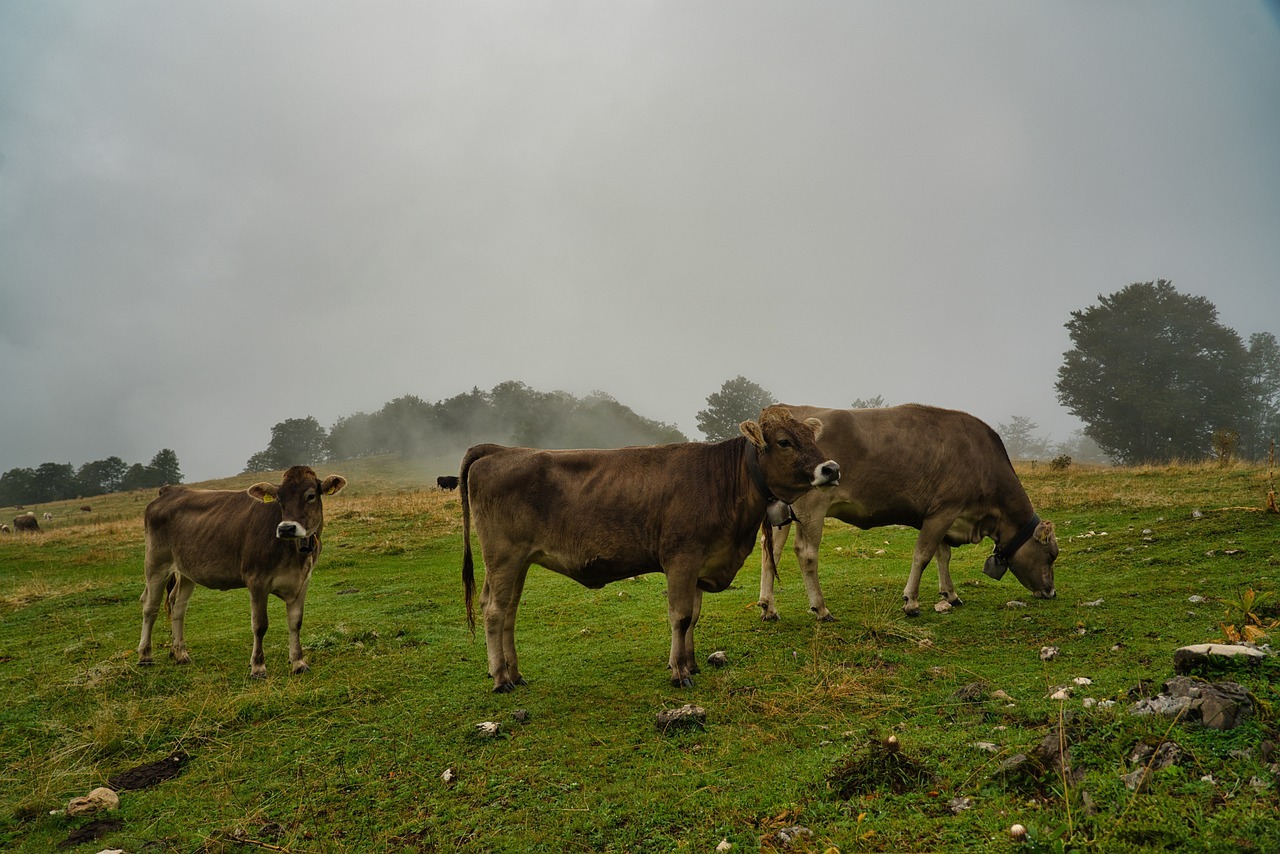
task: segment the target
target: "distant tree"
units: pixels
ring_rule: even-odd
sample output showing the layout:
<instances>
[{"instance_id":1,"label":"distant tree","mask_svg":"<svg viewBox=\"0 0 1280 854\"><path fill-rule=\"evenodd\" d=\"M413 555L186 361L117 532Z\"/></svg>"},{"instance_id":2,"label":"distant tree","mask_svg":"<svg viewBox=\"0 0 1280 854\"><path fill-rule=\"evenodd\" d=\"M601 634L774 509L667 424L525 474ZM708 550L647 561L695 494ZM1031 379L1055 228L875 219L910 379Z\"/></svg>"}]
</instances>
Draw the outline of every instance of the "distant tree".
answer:
<instances>
[{"instance_id":1,"label":"distant tree","mask_svg":"<svg viewBox=\"0 0 1280 854\"><path fill-rule=\"evenodd\" d=\"M1240 453L1248 459L1261 460L1268 456L1271 441L1280 439L1280 344L1272 333L1254 333L1249 337L1248 348L1249 377L1252 385L1253 409L1245 420L1245 425L1240 432Z\"/></svg>"},{"instance_id":2,"label":"distant tree","mask_svg":"<svg viewBox=\"0 0 1280 854\"><path fill-rule=\"evenodd\" d=\"M1028 417L1014 415L1008 424L1001 423L997 424L997 432L1000 436L1011 459L1018 460L1037 460L1047 458L1050 454L1050 443L1048 438L1035 435L1040 426Z\"/></svg>"},{"instance_id":3,"label":"distant tree","mask_svg":"<svg viewBox=\"0 0 1280 854\"><path fill-rule=\"evenodd\" d=\"M0 505L16 505L35 501L32 497L35 493L35 470L30 468L14 468L0 475Z\"/></svg>"},{"instance_id":4,"label":"distant tree","mask_svg":"<svg viewBox=\"0 0 1280 854\"><path fill-rule=\"evenodd\" d=\"M129 467L123 478L121 486L122 491L129 491L143 489L154 489L164 485L166 481L158 470L149 466L145 466L140 463L135 463Z\"/></svg>"},{"instance_id":5,"label":"distant tree","mask_svg":"<svg viewBox=\"0 0 1280 854\"><path fill-rule=\"evenodd\" d=\"M1110 296L1099 296L1099 305L1073 312L1066 326L1075 347L1065 354L1056 385L1059 401L1086 424L1085 432L1110 456L1126 464L1207 457L1215 429L1239 429L1258 405L1250 381L1247 349L1234 331L1219 324L1216 309L1206 298L1181 294L1166 280L1133 284Z\"/></svg>"},{"instance_id":6,"label":"distant tree","mask_svg":"<svg viewBox=\"0 0 1280 854\"><path fill-rule=\"evenodd\" d=\"M183 476L180 470L178 457L174 451L166 448L156 453L148 466L155 472L160 485L169 484L177 484L182 482Z\"/></svg>"},{"instance_id":7,"label":"distant tree","mask_svg":"<svg viewBox=\"0 0 1280 854\"><path fill-rule=\"evenodd\" d=\"M328 459L328 434L312 415L305 418L288 419L275 425L272 429L272 438L266 450L253 455L246 463L245 473L286 469L294 465L311 465Z\"/></svg>"},{"instance_id":8,"label":"distant tree","mask_svg":"<svg viewBox=\"0 0 1280 854\"><path fill-rule=\"evenodd\" d=\"M436 410L432 405L414 395L405 395L390 402L370 418L371 435L373 446L383 452L392 452L408 457L423 454L435 433Z\"/></svg>"},{"instance_id":9,"label":"distant tree","mask_svg":"<svg viewBox=\"0 0 1280 854\"><path fill-rule=\"evenodd\" d=\"M83 464L76 473L76 479L78 483L78 495L100 495L121 491L124 477L130 466L118 456L112 456L105 459Z\"/></svg>"},{"instance_id":10,"label":"distant tree","mask_svg":"<svg viewBox=\"0 0 1280 854\"><path fill-rule=\"evenodd\" d=\"M886 405L882 395L876 395L875 397L869 398L856 398L851 404L851 408L858 409L867 409L882 408Z\"/></svg>"},{"instance_id":11,"label":"distant tree","mask_svg":"<svg viewBox=\"0 0 1280 854\"><path fill-rule=\"evenodd\" d=\"M343 460L390 452L390 448L379 441L375 433L374 416L364 412L357 412L352 415L338 418L329 430L328 441L331 460Z\"/></svg>"},{"instance_id":12,"label":"distant tree","mask_svg":"<svg viewBox=\"0 0 1280 854\"><path fill-rule=\"evenodd\" d=\"M696 414L696 424L708 441L721 441L738 435L738 426L742 421L757 418L762 409L777 402L772 394L757 384L741 376L723 383L720 390L709 395L707 399L708 407Z\"/></svg>"},{"instance_id":13,"label":"distant tree","mask_svg":"<svg viewBox=\"0 0 1280 854\"><path fill-rule=\"evenodd\" d=\"M42 464L35 469L32 485L33 493L27 496L27 502L40 503L60 500L76 495L78 485L74 468L71 463L62 464L49 462Z\"/></svg>"},{"instance_id":14,"label":"distant tree","mask_svg":"<svg viewBox=\"0 0 1280 854\"><path fill-rule=\"evenodd\" d=\"M1068 457L1077 463L1110 464L1113 460L1099 447L1097 443L1086 435L1083 430L1074 430L1065 441L1059 442L1053 450L1057 455Z\"/></svg>"}]
</instances>

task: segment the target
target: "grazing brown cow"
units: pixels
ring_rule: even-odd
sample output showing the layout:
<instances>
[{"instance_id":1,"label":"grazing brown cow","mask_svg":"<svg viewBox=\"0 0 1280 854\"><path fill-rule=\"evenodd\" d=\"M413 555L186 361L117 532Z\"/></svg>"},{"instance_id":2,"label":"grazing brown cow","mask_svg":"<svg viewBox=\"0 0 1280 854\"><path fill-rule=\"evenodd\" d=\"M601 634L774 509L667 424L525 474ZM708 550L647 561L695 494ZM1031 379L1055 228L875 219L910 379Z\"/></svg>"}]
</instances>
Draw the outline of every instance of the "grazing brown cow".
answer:
<instances>
[{"instance_id":1,"label":"grazing brown cow","mask_svg":"<svg viewBox=\"0 0 1280 854\"><path fill-rule=\"evenodd\" d=\"M437 479L437 487L443 490L453 490L458 488L459 484L459 476L439 476Z\"/></svg>"},{"instance_id":2,"label":"grazing brown cow","mask_svg":"<svg viewBox=\"0 0 1280 854\"><path fill-rule=\"evenodd\" d=\"M166 485L146 509L144 517L146 547L144 591L142 595L143 625L138 651L140 665L152 665L151 632L162 601L170 615L172 635L171 655L180 665L190 662L183 631L186 607L196 584L219 590L249 588L253 639L250 676L265 679L266 671L262 643L267 627L267 600L270 593L285 601L289 629L290 659L293 674L308 670L299 639L304 602L312 569L320 553L323 524L322 495L334 495L346 485L344 477L333 475L321 481L310 467L294 466L285 473L281 486L260 482L243 491L198 489Z\"/></svg>"},{"instance_id":3,"label":"grazing brown cow","mask_svg":"<svg viewBox=\"0 0 1280 854\"><path fill-rule=\"evenodd\" d=\"M797 417L817 417L824 423L822 447L842 465L843 479L836 489L811 492L795 501L796 551L811 609L822 620L832 619L819 587L817 559L825 517L833 517L864 529L897 524L919 529L909 578L903 593L903 609L910 617L919 615L919 585L924 567L937 554L940 596L952 605L961 605L949 573L951 546L993 539L997 546L983 571L997 579L1010 567L1017 579L1039 599L1055 597L1053 565L1059 550L1052 523L1039 520L998 435L979 419L962 412L911 404L883 409L829 409L805 406L790 407ZM763 561L759 604L766 621L779 618L774 601L774 567L789 534L789 525L773 538L774 564Z\"/></svg>"},{"instance_id":4,"label":"grazing brown cow","mask_svg":"<svg viewBox=\"0 0 1280 854\"><path fill-rule=\"evenodd\" d=\"M754 545L770 504L792 501L814 487L838 483L840 467L822 455L815 441L823 425L817 420L798 421L784 408L770 406L757 421L742 422L742 436L715 444L689 443L607 450L537 450L485 444L468 449L460 468L464 538L463 577L468 620L474 630L474 575L470 531L473 512L486 569L481 597L490 675L496 692L506 692L524 683L517 661L514 629L517 609L529 566L536 563L593 588L643 573L665 572L671 635L670 676L673 686L688 687L696 670L692 636L699 617L702 591L718 592L727 588Z\"/></svg>"},{"instance_id":5,"label":"grazing brown cow","mask_svg":"<svg viewBox=\"0 0 1280 854\"><path fill-rule=\"evenodd\" d=\"M40 527L34 513L30 511L14 518L14 532L40 532Z\"/></svg>"}]
</instances>

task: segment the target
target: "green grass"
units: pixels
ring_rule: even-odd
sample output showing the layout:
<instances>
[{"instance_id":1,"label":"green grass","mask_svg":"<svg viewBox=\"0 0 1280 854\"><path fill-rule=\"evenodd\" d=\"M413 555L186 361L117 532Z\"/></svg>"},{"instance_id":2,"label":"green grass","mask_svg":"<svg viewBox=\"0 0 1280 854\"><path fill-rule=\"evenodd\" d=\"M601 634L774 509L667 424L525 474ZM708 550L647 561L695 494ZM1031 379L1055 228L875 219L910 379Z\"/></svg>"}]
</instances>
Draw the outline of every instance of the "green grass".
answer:
<instances>
[{"instance_id":1,"label":"green grass","mask_svg":"<svg viewBox=\"0 0 1280 854\"><path fill-rule=\"evenodd\" d=\"M1219 622L1246 588L1275 594L1280 566L1280 517L1263 513L1267 473L1256 468L1022 469L1039 514L1056 522L1061 545L1055 602L1035 601L1011 579L994 583L979 572L990 546L956 549L952 569L966 606L909 620L898 610L915 532L897 527L864 532L829 521L821 559L824 592L838 622L818 625L809 615L793 556L784 558L778 595L781 623L762 624L755 605L759 563L753 555L728 592L706 596L697 638L700 657L723 648L730 666L704 670L691 690L672 689L664 674L669 640L660 574L591 591L539 568L531 571L517 629L527 686L507 696L490 693L483 638L467 632L460 578L461 531L457 495L419 487L435 475L386 459L333 465L352 485L327 502L327 543L308 596L303 638L312 672L289 676L283 605L271 602L267 681L248 680L249 618L246 592L197 590L188 615L189 667L167 660L168 626L158 625L156 667L135 667L142 555L140 514L148 495L93 498L94 513L55 512L42 536L0 538L0 846L7 850L48 851L90 819L49 814L121 771L183 751L192 757L182 775L151 788L121 793L120 829L72 850L225 851L257 850L708 851L727 838L737 851L771 848L780 828L802 824L814 835L787 850L1011 850L1007 828L1017 821L1032 830L1026 850L1280 850L1280 784L1262 747L1277 740L1278 665L1228 676L1251 689L1262 711L1237 731L1215 732L1127 714L1129 689L1172 675L1173 648L1223 637ZM1000 774L1001 761L1033 750L1059 724L1065 728L1075 776ZM1184 758L1135 795L1121 781L1135 744L1175 740ZM659 733L654 716L690 701L708 710L705 729ZM1076 676L1094 680L1064 703L1047 695ZM501 721L499 738L480 738L475 723ZM1083 708L1083 697L1118 700L1114 707ZM947 802L971 797L972 807L954 816ZM956 693L975 682L985 687L975 700ZM879 746L891 734L900 739L899 755ZM1056 660L1039 660L1045 644L1061 648Z\"/></svg>"}]
</instances>

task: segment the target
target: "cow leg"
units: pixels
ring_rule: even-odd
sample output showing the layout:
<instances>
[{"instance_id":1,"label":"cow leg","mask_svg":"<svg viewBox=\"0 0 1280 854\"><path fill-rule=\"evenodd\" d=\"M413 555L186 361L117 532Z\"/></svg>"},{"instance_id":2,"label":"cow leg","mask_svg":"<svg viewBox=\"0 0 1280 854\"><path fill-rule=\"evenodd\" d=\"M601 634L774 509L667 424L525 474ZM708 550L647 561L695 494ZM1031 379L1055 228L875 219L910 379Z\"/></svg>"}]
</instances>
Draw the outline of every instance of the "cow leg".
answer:
<instances>
[{"instance_id":1,"label":"cow leg","mask_svg":"<svg viewBox=\"0 0 1280 854\"><path fill-rule=\"evenodd\" d=\"M834 617L826 607L820 587L818 572L818 553L823 534L824 517L819 516L816 520L799 520L796 532L795 551L805 586L811 612L821 621L826 622L835 621Z\"/></svg>"},{"instance_id":2,"label":"cow leg","mask_svg":"<svg viewBox=\"0 0 1280 854\"><path fill-rule=\"evenodd\" d=\"M671 632L671 648L669 663L671 684L675 687L692 687L692 637L700 602L700 592L697 587L697 566L693 565L682 571L678 569L667 570L668 588L668 609Z\"/></svg>"},{"instance_id":3,"label":"cow leg","mask_svg":"<svg viewBox=\"0 0 1280 854\"><path fill-rule=\"evenodd\" d=\"M703 592L700 588L695 587L692 617L688 628L685 634L685 649L687 657L687 666L690 674L697 675L701 670L696 656L694 644L694 630L700 618Z\"/></svg>"},{"instance_id":4,"label":"cow leg","mask_svg":"<svg viewBox=\"0 0 1280 854\"><path fill-rule=\"evenodd\" d=\"M775 528L773 534L773 565L770 565L769 556L762 551L761 562L761 573L760 590L758 604L762 611L761 618L766 621L776 621L780 618L776 609L774 591L776 569L791 529L791 523Z\"/></svg>"},{"instance_id":5,"label":"cow leg","mask_svg":"<svg viewBox=\"0 0 1280 854\"><path fill-rule=\"evenodd\" d=\"M185 641L184 624L188 602L196 586L194 581L178 573L175 586L169 594L169 607L172 638L170 654L177 664L186 664L191 661Z\"/></svg>"},{"instance_id":6,"label":"cow leg","mask_svg":"<svg viewBox=\"0 0 1280 854\"><path fill-rule=\"evenodd\" d=\"M953 606L962 606L964 603L956 593L952 579L949 572L949 564L951 553L951 547L944 541L939 545L936 555L936 561L939 579L939 589L940 599L944 600Z\"/></svg>"},{"instance_id":7,"label":"cow leg","mask_svg":"<svg viewBox=\"0 0 1280 854\"><path fill-rule=\"evenodd\" d=\"M294 591L292 598L285 600L289 634L289 653L292 673L297 674L309 671L309 666L303 655L300 637L308 579L304 578L298 590Z\"/></svg>"},{"instance_id":8,"label":"cow leg","mask_svg":"<svg viewBox=\"0 0 1280 854\"><path fill-rule=\"evenodd\" d=\"M923 571L943 543L943 539L953 520L949 518L935 516L925 520L917 539L913 553L912 565L908 581L903 593L903 611L910 617L918 616L920 612L918 599L919 587Z\"/></svg>"},{"instance_id":9,"label":"cow leg","mask_svg":"<svg viewBox=\"0 0 1280 854\"><path fill-rule=\"evenodd\" d=\"M515 620L519 602L529 565L490 569L499 565L486 559L486 572L481 594L481 606L485 629L489 674L494 680L494 693L506 693L521 685L526 684L519 671L514 638Z\"/></svg>"},{"instance_id":10,"label":"cow leg","mask_svg":"<svg viewBox=\"0 0 1280 854\"><path fill-rule=\"evenodd\" d=\"M251 666L250 678L265 679L267 674L263 649L263 642L268 626L268 618L267 607L268 595L266 591L250 586L251 623L253 636L253 644L250 662Z\"/></svg>"},{"instance_id":11,"label":"cow leg","mask_svg":"<svg viewBox=\"0 0 1280 854\"><path fill-rule=\"evenodd\" d=\"M148 558L145 570L144 590L140 597L143 619L140 639L138 647L138 665L149 666L154 664L152 656L152 633L155 621L166 594L165 588L170 574L169 564L154 563Z\"/></svg>"}]
</instances>

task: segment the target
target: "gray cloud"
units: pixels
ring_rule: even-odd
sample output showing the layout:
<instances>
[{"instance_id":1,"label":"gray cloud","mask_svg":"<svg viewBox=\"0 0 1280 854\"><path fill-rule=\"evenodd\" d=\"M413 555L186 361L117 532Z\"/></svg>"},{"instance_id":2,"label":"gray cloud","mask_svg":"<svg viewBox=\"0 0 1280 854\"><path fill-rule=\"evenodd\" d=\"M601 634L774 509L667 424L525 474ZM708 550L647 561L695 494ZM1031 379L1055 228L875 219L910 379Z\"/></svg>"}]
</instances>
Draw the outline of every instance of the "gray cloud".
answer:
<instances>
[{"instance_id":1,"label":"gray cloud","mask_svg":"<svg viewBox=\"0 0 1280 854\"><path fill-rule=\"evenodd\" d=\"M511 379L581 395L601 388L642 414L697 434L693 416L723 381L741 373L788 401L838 405L873 395L964 408L993 423L1025 414L1059 440L1080 425L1057 405L1053 388L1071 313L1132 282L1169 277L1181 291L1207 296L1240 334L1280 330L1280 160L1280 27L1266 5L1149 4L721 3L165 4L68 2L0 5L0 358L4 366L0 469L117 456L144 463L161 446L175 449L190 479L230 474L267 442L272 423L313 413L323 423L407 393L433 400Z\"/></svg>"}]
</instances>

